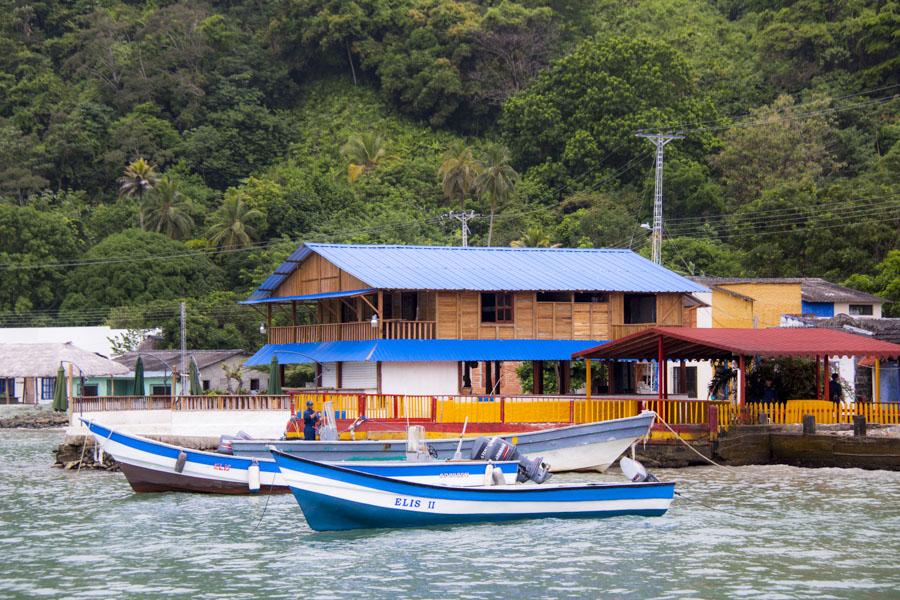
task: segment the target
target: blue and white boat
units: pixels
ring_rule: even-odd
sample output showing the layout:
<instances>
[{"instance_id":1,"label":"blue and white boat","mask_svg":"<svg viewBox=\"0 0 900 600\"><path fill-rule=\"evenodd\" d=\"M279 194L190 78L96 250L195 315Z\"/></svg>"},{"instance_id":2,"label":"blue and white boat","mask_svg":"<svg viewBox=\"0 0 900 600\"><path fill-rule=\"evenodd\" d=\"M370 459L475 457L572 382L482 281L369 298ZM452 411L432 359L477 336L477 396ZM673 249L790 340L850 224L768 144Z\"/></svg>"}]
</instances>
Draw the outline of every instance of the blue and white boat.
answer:
<instances>
[{"instance_id":1,"label":"blue and white boat","mask_svg":"<svg viewBox=\"0 0 900 600\"><path fill-rule=\"evenodd\" d=\"M268 493L287 493L289 489L272 458L250 458L182 448L143 437L116 431L86 419L81 419L103 451L115 459L135 492L155 492L174 491L229 494ZM340 467L366 473L408 481L433 484L448 483L459 486L483 485L486 470L491 463L492 470L500 473L506 483L515 484L520 464L516 461L434 461L424 462L401 460L334 462Z\"/></svg>"},{"instance_id":2,"label":"blue and white boat","mask_svg":"<svg viewBox=\"0 0 900 600\"><path fill-rule=\"evenodd\" d=\"M540 518L602 518L625 515L659 516L667 511L674 497L674 483L646 482L579 484L509 485L465 487L423 484L393 479L293 456L273 449L272 455L300 506L309 526L318 531L379 528L422 527L462 523L507 521Z\"/></svg>"},{"instance_id":3,"label":"blue and white boat","mask_svg":"<svg viewBox=\"0 0 900 600\"><path fill-rule=\"evenodd\" d=\"M606 471L631 445L648 435L656 417L653 411L644 411L637 416L520 433L504 434L501 437L516 446L520 454L533 457L541 457L553 472L588 470ZM269 456L268 449L271 445L282 452L320 462L327 462L350 459L374 459L404 456L406 442L402 440L352 441L250 440L235 439L231 443L235 454L260 458ZM452 458L458 447L458 439L428 439L428 445L442 459ZM470 455L475 439L465 438L461 447L463 455Z\"/></svg>"}]
</instances>

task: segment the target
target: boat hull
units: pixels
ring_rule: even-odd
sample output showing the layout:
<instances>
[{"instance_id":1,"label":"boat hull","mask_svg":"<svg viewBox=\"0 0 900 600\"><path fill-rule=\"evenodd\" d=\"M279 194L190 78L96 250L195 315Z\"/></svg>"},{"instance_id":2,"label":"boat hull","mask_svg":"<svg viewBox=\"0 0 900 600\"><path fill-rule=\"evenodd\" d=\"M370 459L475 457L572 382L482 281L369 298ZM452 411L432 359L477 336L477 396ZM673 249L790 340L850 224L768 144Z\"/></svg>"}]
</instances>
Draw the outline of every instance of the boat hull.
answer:
<instances>
[{"instance_id":1,"label":"boat hull","mask_svg":"<svg viewBox=\"0 0 900 600\"><path fill-rule=\"evenodd\" d=\"M271 457L256 459L185 449L141 437L114 431L92 422L83 420L101 448L115 459L135 492L161 492L172 491L221 494L286 493L290 490ZM470 486L483 484L487 463L482 461L448 462L408 462L402 461L356 462L348 464L336 463L350 469L409 481L438 484L451 482L455 485ZM502 471L506 483L515 483L519 465L513 461L494 462L493 467ZM260 487L258 491L250 490L249 468L255 463L259 468ZM176 471L177 456L183 451L187 454L182 470Z\"/></svg>"},{"instance_id":2,"label":"boat hull","mask_svg":"<svg viewBox=\"0 0 900 600\"><path fill-rule=\"evenodd\" d=\"M520 453L532 457L542 457L550 466L552 472L587 470L605 471L633 443L648 434L656 416L652 411L647 411L632 417L501 436L517 446ZM236 455L256 457L268 457L268 446L273 446L281 452L320 462L385 458L404 455L406 442L399 440L369 441L343 441L235 440L232 445ZM458 444L458 439L432 439L427 442L441 459L452 458ZM462 456L470 456L474 439L463 439Z\"/></svg>"},{"instance_id":3,"label":"boat hull","mask_svg":"<svg viewBox=\"0 0 900 600\"><path fill-rule=\"evenodd\" d=\"M427 527L454 524L508 521L543 518L605 518L625 515L660 516L666 512L674 496L674 483L589 484L585 485L554 484L467 488L418 484L359 473L273 451L276 461L301 508L309 526L318 531L381 528Z\"/></svg>"}]
</instances>

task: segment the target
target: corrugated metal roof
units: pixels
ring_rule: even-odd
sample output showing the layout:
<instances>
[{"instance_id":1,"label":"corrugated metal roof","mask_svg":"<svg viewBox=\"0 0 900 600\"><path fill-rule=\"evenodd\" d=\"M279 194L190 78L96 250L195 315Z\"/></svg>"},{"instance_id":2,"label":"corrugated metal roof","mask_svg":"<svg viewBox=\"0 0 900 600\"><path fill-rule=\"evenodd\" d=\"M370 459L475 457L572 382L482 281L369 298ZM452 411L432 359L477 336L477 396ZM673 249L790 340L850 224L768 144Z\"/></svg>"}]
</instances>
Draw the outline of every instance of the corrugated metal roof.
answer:
<instances>
[{"instance_id":1,"label":"corrugated metal roof","mask_svg":"<svg viewBox=\"0 0 900 600\"><path fill-rule=\"evenodd\" d=\"M244 364L248 367L268 365L275 354L283 365L316 362L424 362L480 360L568 360L573 353L603 344L605 341L577 340L372 340L293 344L270 344L263 347Z\"/></svg>"},{"instance_id":2,"label":"corrugated metal roof","mask_svg":"<svg viewBox=\"0 0 900 600\"><path fill-rule=\"evenodd\" d=\"M321 299L350 297L360 295L369 294L378 291L372 288L364 289L332 292L272 298L266 298L250 299L239 302L239 304L245 304L249 305L275 302L296 301L312 301Z\"/></svg>"},{"instance_id":3,"label":"corrugated metal roof","mask_svg":"<svg viewBox=\"0 0 900 600\"><path fill-rule=\"evenodd\" d=\"M800 284L802 300L810 302L849 302L872 303L885 303L885 299L874 295L830 282L821 278L812 277L798 278L739 278L692 276L688 278L699 284L709 287L732 284Z\"/></svg>"},{"instance_id":4,"label":"corrugated metal roof","mask_svg":"<svg viewBox=\"0 0 900 600\"><path fill-rule=\"evenodd\" d=\"M688 293L709 291L705 288L626 249L575 249L352 245L306 243L299 248L251 295L250 300L268 297L304 258L313 251L374 289L426 290L513 291L581 291L662 292Z\"/></svg>"},{"instance_id":5,"label":"corrugated metal roof","mask_svg":"<svg viewBox=\"0 0 900 600\"><path fill-rule=\"evenodd\" d=\"M624 337L600 347L576 353L577 357L617 359L623 358L642 359L655 359L658 355L658 343L661 337L666 357L670 359L702 359L729 358L733 356L759 356L763 357L786 356L812 357L819 356L870 356L882 358L900 357L900 346L865 336L829 329L799 328L746 329L734 328L696 328L657 327Z\"/></svg>"}]
</instances>

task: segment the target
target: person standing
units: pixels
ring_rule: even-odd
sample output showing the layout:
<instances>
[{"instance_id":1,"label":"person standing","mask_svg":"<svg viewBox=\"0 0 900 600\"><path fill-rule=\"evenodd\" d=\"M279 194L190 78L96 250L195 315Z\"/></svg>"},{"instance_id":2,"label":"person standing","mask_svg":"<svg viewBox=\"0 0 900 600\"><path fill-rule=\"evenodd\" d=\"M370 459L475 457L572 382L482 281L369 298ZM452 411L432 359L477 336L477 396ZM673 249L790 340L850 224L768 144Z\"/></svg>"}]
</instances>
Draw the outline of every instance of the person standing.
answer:
<instances>
[{"instance_id":1,"label":"person standing","mask_svg":"<svg viewBox=\"0 0 900 600\"><path fill-rule=\"evenodd\" d=\"M316 429L321 418L319 414L313 410L313 401L307 401L307 407L303 414L304 430L304 440L309 441L314 441L316 438Z\"/></svg>"},{"instance_id":2,"label":"person standing","mask_svg":"<svg viewBox=\"0 0 900 600\"><path fill-rule=\"evenodd\" d=\"M829 400L837 404L841 403L843 396L843 392L842 387L839 381L839 377L838 373L832 373L829 385Z\"/></svg>"}]
</instances>

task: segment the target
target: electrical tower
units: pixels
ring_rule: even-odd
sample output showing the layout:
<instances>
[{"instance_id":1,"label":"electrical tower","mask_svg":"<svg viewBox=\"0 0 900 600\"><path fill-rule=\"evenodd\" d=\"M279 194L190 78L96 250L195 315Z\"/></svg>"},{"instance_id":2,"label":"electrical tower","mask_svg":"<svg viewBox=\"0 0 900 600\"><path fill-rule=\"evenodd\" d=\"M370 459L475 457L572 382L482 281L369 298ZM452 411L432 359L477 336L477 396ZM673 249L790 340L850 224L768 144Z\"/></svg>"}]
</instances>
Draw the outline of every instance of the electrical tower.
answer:
<instances>
[{"instance_id":1,"label":"electrical tower","mask_svg":"<svg viewBox=\"0 0 900 600\"><path fill-rule=\"evenodd\" d=\"M467 222L479 216L474 210L465 210L463 211L451 211L443 216L447 218L459 220L461 224L462 246L467 248L468 242L468 233L470 232Z\"/></svg>"},{"instance_id":2,"label":"electrical tower","mask_svg":"<svg viewBox=\"0 0 900 600\"><path fill-rule=\"evenodd\" d=\"M645 138L655 145L656 149L655 170L655 186L652 233L652 261L661 265L662 219L662 192L663 172L664 146L675 139L681 139L685 136L680 135L659 133L655 134L638 133L637 136Z\"/></svg>"}]
</instances>

